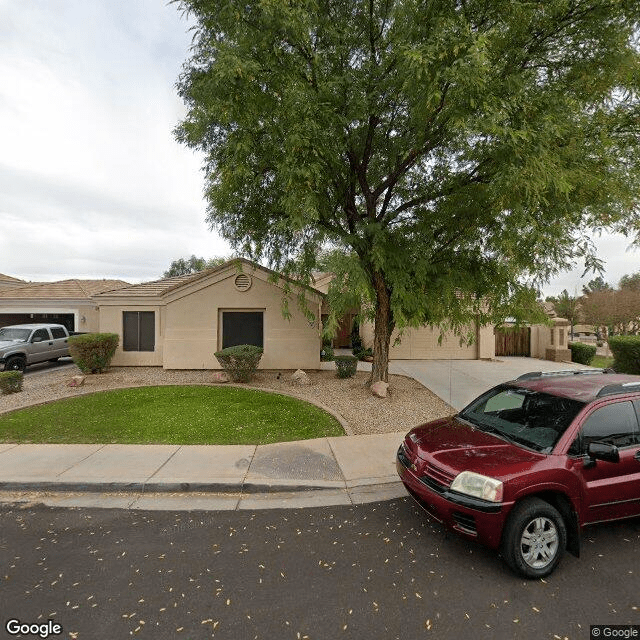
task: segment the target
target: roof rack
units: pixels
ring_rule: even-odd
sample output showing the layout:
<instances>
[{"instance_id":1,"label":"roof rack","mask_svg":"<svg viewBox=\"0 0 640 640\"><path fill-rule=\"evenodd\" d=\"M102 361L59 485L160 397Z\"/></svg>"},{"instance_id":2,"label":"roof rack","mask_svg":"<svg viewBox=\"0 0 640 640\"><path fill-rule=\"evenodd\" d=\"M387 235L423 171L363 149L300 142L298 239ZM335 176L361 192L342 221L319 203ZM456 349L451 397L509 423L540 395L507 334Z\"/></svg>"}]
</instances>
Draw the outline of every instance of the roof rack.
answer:
<instances>
[{"instance_id":1,"label":"roof rack","mask_svg":"<svg viewBox=\"0 0 640 640\"><path fill-rule=\"evenodd\" d=\"M640 381L636 382L631 382L614 384L606 385L598 392L596 397L600 397L608 395L623 393L631 393L636 391L640 391Z\"/></svg>"},{"instance_id":2,"label":"roof rack","mask_svg":"<svg viewBox=\"0 0 640 640\"><path fill-rule=\"evenodd\" d=\"M539 371L526 373L520 376L515 380L526 380L536 378L547 377L562 376L585 375L605 374L616 373L612 368L604 368L602 369L593 369L571 370L567 370L544 372Z\"/></svg>"}]
</instances>

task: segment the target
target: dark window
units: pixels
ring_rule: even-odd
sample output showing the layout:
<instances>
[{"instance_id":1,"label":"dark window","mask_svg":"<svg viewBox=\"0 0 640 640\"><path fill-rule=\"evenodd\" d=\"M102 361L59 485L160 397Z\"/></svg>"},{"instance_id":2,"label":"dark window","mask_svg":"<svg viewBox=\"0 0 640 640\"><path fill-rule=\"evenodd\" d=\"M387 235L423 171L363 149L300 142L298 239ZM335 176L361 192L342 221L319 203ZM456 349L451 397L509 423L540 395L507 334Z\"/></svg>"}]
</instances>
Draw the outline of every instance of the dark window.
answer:
<instances>
[{"instance_id":1,"label":"dark window","mask_svg":"<svg viewBox=\"0 0 640 640\"><path fill-rule=\"evenodd\" d=\"M639 438L637 417L631 402L624 401L607 405L595 411L590 415L582 426L580 450L585 453L590 442L600 442L609 443L621 447L638 444Z\"/></svg>"},{"instance_id":2,"label":"dark window","mask_svg":"<svg viewBox=\"0 0 640 640\"><path fill-rule=\"evenodd\" d=\"M253 345L263 347L263 311L224 311L222 314L222 348L244 344Z\"/></svg>"},{"instance_id":3,"label":"dark window","mask_svg":"<svg viewBox=\"0 0 640 640\"><path fill-rule=\"evenodd\" d=\"M60 327L52 327L51 330L52 335L54 339L66 338L67 336L64 329Z\"/></svg>"},{"instance_id":4,"label":"dark window","mask_svg":"<svg viewBox=\"0 0 640 640\"><path fill-rule=\"evenodd\" d=\"M123 351L154 351L155 347L155 312L145 311L125 311L123 314Z\"/></svg>"},{"instance_id":5,"label":"dark window","mask_svg":"<svg viewBox=\"0 0 640 640\"><path fill-rule=\"evenodd\" d=\"M32 337L31 341L34 342L39 338L40 340L38 341L48 341L50 338L49 333L47 329L40 329L35 331Z\"/></svg>"}]
</instances>

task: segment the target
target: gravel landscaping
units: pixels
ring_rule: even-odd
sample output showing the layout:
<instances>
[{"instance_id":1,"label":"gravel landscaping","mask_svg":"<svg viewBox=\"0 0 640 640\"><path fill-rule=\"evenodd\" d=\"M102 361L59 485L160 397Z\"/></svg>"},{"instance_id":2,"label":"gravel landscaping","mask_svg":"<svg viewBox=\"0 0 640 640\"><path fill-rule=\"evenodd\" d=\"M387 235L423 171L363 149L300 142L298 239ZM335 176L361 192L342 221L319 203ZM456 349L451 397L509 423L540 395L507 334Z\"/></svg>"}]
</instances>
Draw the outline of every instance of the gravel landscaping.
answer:
<instances>
[{"instance_id":1,"label":"gravel landscaping","mask_svg":"<svg viewBox=\"0 0 640 640\"><path fill-rule=\"evenodd\" d=\"M450 406L415 380L397 375L390 376L390 396L384 399L373 397L366 384L369 376L368 372L358 372L354 378L338 379L334 371L307 371L311 384L302 387L291 380L292 371L259 371L254 380L246 386L283 392L321 404L340 415L349 426L352 434L372 434L407 430L418 424L454 413ZM78 387L67 386L73 376L80 373L74 366L58 370L26 374L22 392L9 395L0 395L0 413L36 404L98 391L135 386L195 384L211 384L214 372L206 370L165 370L153 367L114 367L106 373L87 376L84 386Z\"/></svg>"}]
</instances>

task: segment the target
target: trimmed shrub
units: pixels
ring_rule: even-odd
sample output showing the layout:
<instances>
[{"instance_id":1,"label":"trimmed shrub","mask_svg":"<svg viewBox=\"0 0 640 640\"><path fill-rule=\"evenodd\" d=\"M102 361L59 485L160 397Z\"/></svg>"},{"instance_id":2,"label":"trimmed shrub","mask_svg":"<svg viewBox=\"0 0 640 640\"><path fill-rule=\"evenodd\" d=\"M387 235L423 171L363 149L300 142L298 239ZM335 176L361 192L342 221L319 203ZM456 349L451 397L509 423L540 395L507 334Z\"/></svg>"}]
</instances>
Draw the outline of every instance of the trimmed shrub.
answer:
<instances>
[{"instance_id":1,"label":"trimmed shrub","mask_svg":"<svg viewBox=\"0 0 640 640\"><path fill-rule=\"evenodd\" d=\"M352 377L356 374L358 358L354 356L348 356L335 356L335 362L338 378L348 378Z\"/></svg>"},{"instance_id":2,"label":"trimmed shrub","mask_svg":"<svg viewBox=\"0 0 640 640\"><path fill-rule=\"evenodd\" d=\"M596 354L596 345L590 345L578 342L568 343L571 351L571 356L572 362L578 363L586 365L590 365Z\"/></svg>"},{"instance_id":3,"label":"trimmed shrub","mask_svg":"<svg viewBox=\"0 0 640 640\"><path fill-rule=\"evenodd\" d=\"M0 392L5 395L22 391L23 381L23 371L13 371L8 371L0 372Z\"/></svg>"},{"instance_id":4,"label":"trimmed shrub","mask_svg":"<svg viewBox=\"0 0 640 640\"><path fill-rule=\"evenodd\" d=\"M235 345L237 346L228 347L214 354L224 370L229 376L233 382L249 382L252 378L256 371L263 352L263 348L252 345Z\"/></svg>"},{"instance_id":5,"label":"trimmed shrub","mask_svg":"<svg viewBox=\"0 0 640 640\"><path fill-rule=\"evenodd\" d=\"M619 373L640 375L640 336L613 336L608 339L609 348L613 354L614 358L613 368Z\"/></svg>"},{"instance_id":6,"label":"trimmed shrub","mask_svg":"<svg viewBox=\"0 0 640 640\"><path fill-rule=\"evenodd\" d=\"M71 336L68 341L70 354L73 358L74 362L83 373L104 373L109 367L119 342L119 335L112 333L88 333L84 334Z\"/></svg>"}]
</instances>

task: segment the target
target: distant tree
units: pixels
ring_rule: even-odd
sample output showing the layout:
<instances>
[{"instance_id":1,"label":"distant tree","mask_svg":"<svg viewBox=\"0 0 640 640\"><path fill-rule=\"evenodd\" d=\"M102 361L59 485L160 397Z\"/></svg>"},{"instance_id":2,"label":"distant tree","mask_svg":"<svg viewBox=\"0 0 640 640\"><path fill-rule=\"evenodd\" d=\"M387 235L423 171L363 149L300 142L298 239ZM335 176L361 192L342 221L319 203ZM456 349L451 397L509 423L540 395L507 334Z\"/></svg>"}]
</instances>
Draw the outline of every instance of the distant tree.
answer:
<instances>
[{"instance_id":1,"label":"distant tree","mask_svg":"<svg viewBox=\"0 0 640 640\"><path fill-rule=\"evenodd\" d=\"M627 289L636 291L640 291L640 272L636 272L636 273L624 275L621 279L619 283L619 289Z\"/></svg>"},{"instance_id":2,"label":"distant tree","mask_svg":"<svg viewBox=\"0 0 640 640\"><path fill-rule=\"evenodd\" d=\"M387 380L390 341L393 330L429 324L473 340L475 323L497 323L536 299L529 284L543 283L584 257L587 266L596 266L591 229L612 228L635 233L640 225L636 212L640 165L637 92L640 63L638 45L639 0L429 0L177 0L194 22L194 43L177 85L188 111L176 130L177 140L203 152L208 221L240 252L309 283L319 248L329 241L355 258L341 263L366 289L375 326L372 380ZM344 274L337 274L333 286L344 288Z\"/></svg>"},{"instance_id":3,"label":"distant tree","mask_svg":"<svg viewBox=\"0 0 640 640\"><path fill-rule=\"evenodd\" d=\"M569 320L571 325L571 334L573 335L574 324L577 323L580 317L580 303L578 299L569 295L568 291L566 289L554 300L554 307L556 312L559 317Z\"/></svg>"},{"instance_id":4,"label":"distant tree","mask_svg":"<svg viewBox=\"0 0 640 640\"><path fill-rule=\"evenodd\" d=\"M588 295L596 291L611 291L612 287L607 283L604 280L602 276L598 276L591 280L585 285L583 285L582 289L583 295Z\"/></svg>"},{"instance_id":5,"label":"distant tree","mask_svg":"<svg viewBox=\"0 0 640 640\"><path fill-rule=\"evenodd\" d=\"M221 265L229 259L222 257L215 257L208 260L204 258L193 255L186 259L182 258L173 260L168 270L163 273L163 277L167 278L172 277L191 274L195 273Z\"/></svg>"}]
</instances>

